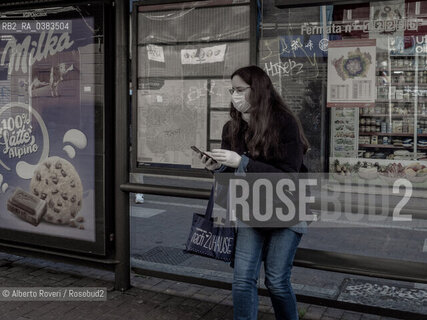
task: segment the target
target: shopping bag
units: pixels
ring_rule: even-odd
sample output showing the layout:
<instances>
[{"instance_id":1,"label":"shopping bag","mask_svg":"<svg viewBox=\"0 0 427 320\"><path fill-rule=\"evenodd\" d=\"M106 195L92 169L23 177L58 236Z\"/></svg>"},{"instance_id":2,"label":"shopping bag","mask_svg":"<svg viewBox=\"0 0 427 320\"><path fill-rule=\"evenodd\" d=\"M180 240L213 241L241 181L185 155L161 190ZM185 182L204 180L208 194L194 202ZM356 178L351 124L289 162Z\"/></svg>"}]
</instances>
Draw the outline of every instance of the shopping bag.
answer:
<instances>
[{"instance_id":1,"label":"shopping bag","mask_svg":"<svg viewBox=\"0 0 427 320\"><path fill-rule=\"evenodd\" d=\"M191 228L186 245L185 251L191 253L220 260L227 262L231 262L233 260L235 239L235 230L234 226L228 224L222 225L215 223L212 217L214 202L214 188L212 188L207 208L206 209L205 216L194 212L193 216Z\"/></svg>"}]
</instances>

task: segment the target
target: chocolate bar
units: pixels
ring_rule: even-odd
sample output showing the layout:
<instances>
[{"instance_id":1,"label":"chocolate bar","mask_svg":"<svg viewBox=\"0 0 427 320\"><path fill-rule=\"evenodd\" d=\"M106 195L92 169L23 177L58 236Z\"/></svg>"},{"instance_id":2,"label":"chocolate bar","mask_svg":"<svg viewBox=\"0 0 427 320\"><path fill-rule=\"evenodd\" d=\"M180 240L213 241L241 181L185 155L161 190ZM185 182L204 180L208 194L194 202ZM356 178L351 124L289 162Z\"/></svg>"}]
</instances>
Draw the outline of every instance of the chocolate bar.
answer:
<instances>
[{"instance_id":1,"label":"chocolate bar","mask_svg":"<svg viewBox=\"0 0 427 320\"><path fill-rule=\"evenodd\" d=\"M35 226L39 224L43 216L47 210L47 206L46 201L42 200L35 196L17 187L14 193L8 200L7 205L7 209L14 214L23 220Z\"/></svg>"}]
</instances>

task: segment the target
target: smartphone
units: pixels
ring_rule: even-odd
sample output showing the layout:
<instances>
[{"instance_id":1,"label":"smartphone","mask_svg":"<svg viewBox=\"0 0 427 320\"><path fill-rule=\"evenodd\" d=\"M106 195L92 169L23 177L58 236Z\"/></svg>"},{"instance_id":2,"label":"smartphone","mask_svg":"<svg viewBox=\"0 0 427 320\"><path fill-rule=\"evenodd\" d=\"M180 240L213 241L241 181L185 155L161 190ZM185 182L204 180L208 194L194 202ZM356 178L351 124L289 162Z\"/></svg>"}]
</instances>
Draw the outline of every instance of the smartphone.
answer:
<instances>
[{"instance_id":1,"label":"smartphone","mask_svg":"<svg viewBox=\"0 0 427 320\"><path fill-rule=\"evenodd\" d=\"M208 159L212 159L213 162L216 163L218 162L206 153L200 150L195 146L191 146L191 149L196 152L202 155L205 155Z\"/></svg>"}]
</instances>

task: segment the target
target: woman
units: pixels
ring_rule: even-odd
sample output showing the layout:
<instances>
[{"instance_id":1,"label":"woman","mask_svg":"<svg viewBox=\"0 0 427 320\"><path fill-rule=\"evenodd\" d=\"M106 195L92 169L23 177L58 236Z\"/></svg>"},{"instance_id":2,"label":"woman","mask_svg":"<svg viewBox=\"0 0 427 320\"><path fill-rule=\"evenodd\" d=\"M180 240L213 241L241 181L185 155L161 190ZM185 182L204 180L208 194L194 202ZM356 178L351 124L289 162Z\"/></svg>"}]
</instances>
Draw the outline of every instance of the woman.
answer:
<instances>
[{"instance_id":1,"label":"woman","mask_svg":"<svg viewBox=\"0 0 427 320\"><path fill-rule=\"evenodd\" d=\"M231 119L223 126L221 149L214 149L210 154L217 162L216 164L205 156L201 158L207 169L218 172L299 172L305 168L302 162L304 154L309 147L299 121L292 113L275 90L269 76L258 66L250 66L236 70L231 77L232 88L230 90L232 102L230 113ZM244 227L238 228L234 261L234 274L232 290L234 309L234 319L257 319L258 305L257 282L259 275L261 263L264 259L265 273L265 284L269 291L276 319L287 320L298 319L296 300L290 281L291 270L295 253L302 236L306 231L306 225L304 221L292 227L271 229Z\"/></svg>"}]
</instances>

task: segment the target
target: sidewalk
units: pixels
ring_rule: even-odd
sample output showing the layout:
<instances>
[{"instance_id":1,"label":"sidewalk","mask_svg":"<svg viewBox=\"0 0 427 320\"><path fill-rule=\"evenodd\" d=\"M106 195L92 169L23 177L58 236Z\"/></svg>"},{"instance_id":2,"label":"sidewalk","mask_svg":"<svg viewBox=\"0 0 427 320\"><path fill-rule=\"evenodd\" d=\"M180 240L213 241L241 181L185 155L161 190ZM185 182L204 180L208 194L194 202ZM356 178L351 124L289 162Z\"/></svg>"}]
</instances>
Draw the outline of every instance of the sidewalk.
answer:
<instances>
[{"instance_id":1,"label":"sidewalk","mask_svg":"<svg viewBox=\"0 0 427 320\"><path fill-rule=\"evenodd\" d=\"M132 283L134 287L123 293L112 290L114 282L114 273L106 271L37 259L26 258L0 253L0 287L40 287L44 286L55 287L106 287L108 291L108 301L102 302L27 302L0 302L0 320L24 320L32 319L36 320L61 319L65 320L92 319L129 319L166 320L183 319L187 320L198 319L213 320L232 319L232 304L231 291L218 289L150 277L143 277L132 274ZM377 316L306 304L298 303L301 319L324 320L391 320L395 318ZM272 308L269 299L265 297L260 297L259 320L274 319Z\"/></svg>"}]
</instances>

